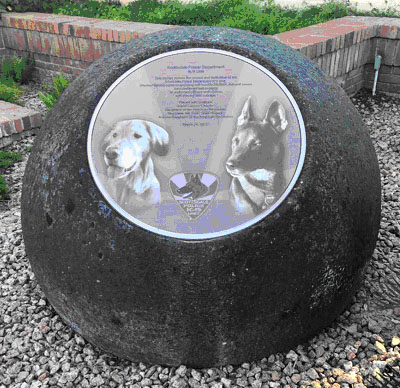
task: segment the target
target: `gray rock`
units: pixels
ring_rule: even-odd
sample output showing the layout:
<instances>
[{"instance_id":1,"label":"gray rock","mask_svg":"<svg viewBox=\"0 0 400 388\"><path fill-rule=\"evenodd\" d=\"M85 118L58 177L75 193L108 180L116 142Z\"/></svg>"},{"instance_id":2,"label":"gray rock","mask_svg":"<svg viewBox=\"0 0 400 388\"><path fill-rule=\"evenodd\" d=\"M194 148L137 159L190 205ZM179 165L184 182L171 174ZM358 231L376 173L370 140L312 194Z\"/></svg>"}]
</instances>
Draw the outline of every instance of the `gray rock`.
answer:
<instances>
[{"instance_id":1,"label":"gray rock","mask_svg":"<svg viewBox=\"0 0 400 388\"><path fill-rule=\"evenodd\" d=\"M286 354L286 358L293 362L296 362L297 361L299 357L297 353L292 350L291 350Z\"/></svg>"},{"instance_id":2,"label":"gray rock","mask_svg":"<svg viewBox=\"0 0 400 388\"><path fill-rule=\"evenodd\" d=\"M68 323L86 338L109 352L138 361L171 365L187 364L196 367L242 362L292 347L332 322L348 303L359 284L363 268L373 251L379 224L380 206L380 182L378 165L371 141L359 115L342 90L310 61L273 39L242 31L199 27L164 31L158 35L134 40L94 64L74 81L47 116L26 169L21 213L25 245L38 282L56 310ZM307 152L300 179L276 212L249 228L225 237L198 241L193 245L179 239L172 240L147 231L126 221L106 204L92 178L87 165L87 126L100 96L118 77L146 56L171 50L175 47L190 47L204 45L245 53L268 68L289 88L301 111L307 132ZM215 341L215 326L222 337L228 341ZM247 303L257 289L257 298L251 303ZM49 332L46 337L51 346L54 342ZM241 292L237 294L237 284L241 284ZM309 284L316 285L311 294ZM38 302L45 307L43 298ZM287 268L291 268L289 280Z\"/></svg>"},{"instance_id":3,"label":"gray rock","mask_svg":"<svg viewBox=\"0 0 400 388\"><path fill-rule=\"evenodd\" d=\"M319 378L319 374L317 372L314 368L310 368L306 373L308 377L312 380L315 380Z\"/></svg>"}]
</instances>

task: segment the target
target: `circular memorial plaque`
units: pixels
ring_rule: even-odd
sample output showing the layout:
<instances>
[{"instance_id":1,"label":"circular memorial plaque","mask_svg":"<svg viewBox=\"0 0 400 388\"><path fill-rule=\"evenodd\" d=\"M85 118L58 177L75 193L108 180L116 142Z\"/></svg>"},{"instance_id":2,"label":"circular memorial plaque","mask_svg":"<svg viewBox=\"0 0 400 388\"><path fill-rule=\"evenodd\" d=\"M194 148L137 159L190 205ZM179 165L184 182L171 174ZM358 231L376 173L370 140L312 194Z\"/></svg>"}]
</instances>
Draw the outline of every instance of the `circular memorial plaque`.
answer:
<instances>
[{"instance_id":1,"label":"circular memorial plaque","mask_svg":"<svg viewBox=\"0 0 400 388\"><path fill-rule=\"evenodd\" d=\"M341 88L308 59L274 39L239 30L207 27L170 29L132 41L91 65L68 87L46 117L31 153L24 177L21 210L25 247L39 285L62 319L85 338L108 352L139 362L200 367L244 363L295 347L333 321L351 300L375 246L380 217L380 181L378 164L370 138L361 118Z\"/></svg>"},{"instance_id":2,"label":"circular memorial plaque","mask_svg":"<svg viewBox=\"0 0 400 388\"><path fill-rule=\"evenodd\" d=\"M267 69L250 59L228 51L206 48L190 48L161 54L143 61L126 72L114 82L101 99L94 112L90 125L88 140L89 165L96 184L110 205L128 220L148 230L162 235L187 239L206 239L226 235L243 229L261 220L277 208L291 191L300 173L303 164L306 146L304 123L299 109L293 97L281 81Z\"/></svg>"}]
</instances>

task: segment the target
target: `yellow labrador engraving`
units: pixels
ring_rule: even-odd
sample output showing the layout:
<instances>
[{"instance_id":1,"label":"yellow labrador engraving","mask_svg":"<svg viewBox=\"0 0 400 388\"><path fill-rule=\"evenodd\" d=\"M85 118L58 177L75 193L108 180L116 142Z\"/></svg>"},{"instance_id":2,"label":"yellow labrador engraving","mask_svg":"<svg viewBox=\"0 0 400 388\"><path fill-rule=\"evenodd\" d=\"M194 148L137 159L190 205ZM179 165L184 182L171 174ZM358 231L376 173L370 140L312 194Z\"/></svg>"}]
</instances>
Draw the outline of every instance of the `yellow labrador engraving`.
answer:
<instances>
[{"instance_id":1,"label":"yellow labrador engraving","mask_svg":"<svg viewBox=\"0 0 400 388\"><path fill-rule=\"evenodd\" d=\"M102 147L104 155L104 159L107 166L107 176L112 181L111 185L114 192L112 196L120 205L126 205L130 203L144 201L154 203L160 202L160 184L155 174L153 161L151 157L152 153L160 156L164 156L168 153L169 135L163 128L149 121L141 120L126 120L117 122L109 133L105 136Z\"/></svg>"}]
</instances>

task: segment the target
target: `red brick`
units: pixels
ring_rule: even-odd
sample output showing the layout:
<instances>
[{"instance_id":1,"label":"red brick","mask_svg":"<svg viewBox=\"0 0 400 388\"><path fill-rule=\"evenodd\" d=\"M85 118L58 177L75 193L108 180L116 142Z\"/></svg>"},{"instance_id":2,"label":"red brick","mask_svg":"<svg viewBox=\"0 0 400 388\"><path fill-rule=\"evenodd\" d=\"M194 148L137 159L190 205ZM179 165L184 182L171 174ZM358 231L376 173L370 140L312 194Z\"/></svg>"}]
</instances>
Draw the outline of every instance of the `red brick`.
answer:
<instances>
[{"instance_id":1,"label":"red brick","mask_svg":"<svg viewBox=\"0 0 400 388\"><path fill-rule=\"evenodd\" d=\"M399 84L389 83L380 82L378 81L376 90L379 92L384 92L400 94L400 86ZM364 84L365 87L369 89L372 89L373 85L373 81L365 81Z\"/></svg>"},{"instance_id":2,"label":"red brick","mask_svg":"<svg viewBox=\"0 0 400 388\"><path fill-rule=\"evenodd\" d=\"M341 75L344 74L343 70L343 66L345 51L345 49L340 49L339 51L340 53L338 67L337 71L337 75Z\"/></svg>"},{"instance_id":3,"label":"red brick","mask_svg":"<svg viewBox=\"0 0 400 388\"><path fill-rule=\"evenodd\" d=\"M24 131L32 129L31 128L31 124L29 118L29 116L24 116L23 118L22 116L22 121L23 129Z\"/></svg>"},{"instance_id":4,"label":"red brick","mask_svg":"<svg viewBox=\"0 0 400 388\"><path fill-rule=\"evenodd\" d=\"M355 45L355 50L354 59L353 68L358 68L359 66L359 57L361 54L361 44L359 43Z\"/></svg>"},{"instance_id":5,"label":"red brick","mask_svg":"<svg viewBox=\"0 0 400 388\"><path fill-rule=\"evenodd\" d=\"M346 33L344 38L345 42L344 43L344 47L351 47L353 44L353 39L355 32L353 31L349 31L351 32Z\"/></svg>"},{"instance_id":6,"label":"red brick","mask_svg":"<svg viewBox=\"0 0 400 388\"><path fill-rule=\"evenodd\" d=\"M386 45L388 41L388 39L381 38L377 38L376 43L376 51L374 54L374 61L375 59L375 55L380 55L383 57L385 54L386 49Z\"/></svg>"},{"instance_id":7,"label":"red brick","mask_svg":"<svg viewBox=\"0 0 400 388\"><path fill-rule=\"evenodd\" d=\"M90 37L90 27L88 26L76 26L75 29L75 36L78 37L89 39Z\"/></svg>"},{"instance_id":8,"label":"red brick","mask_svg":"<svg viewBox=\"0 0 400 388\"><path fill-rule=\"evenodd\" d=\"M40 35L41 41L41 45L42 53L51 53L51 42L54 37L52 35L48 34L42 34Z\"/></svg>"},{"instance_id":9,"label":"red brick","mask_svg":"<svg viewBox=\"0 0 400 388\"><path fill-rule=\"evenodd\" d=\"M60 65L58 65L54 64L49 61L41 61L37 60L35 63L35 68L38 69L44 69L47 71L53 71L58 70L58 69ZM51 59L53 57L50 57L50 61Z\"/></svg>"},{"instance_id":10,"label":"red brick","mask_svg":"<svg viewBox=\"0 0 400 388\"><path fill-rule=\"evenodd\" d=\"M323 57L326 53L326 40L322 42L322 48L321 55L323 55Z\"/></svg>"},{"instance_id":11,"label":"red brick","mask_svg":"<svg viewBox=\"0 0 400 388\"><path fill-rule=\"evenodd\" d=\"M11 28L7 28L3 30L3 35L6 47L15 48L13 49L22 50L28 50L28 46L26 38L26 33L24 30L20 30Z\"/></svg>"},{"instance_id":12,"label":"red brick","mask_svg":"<svg viewBox=\"0 0 400 388\"><path fill-rule=\"evenodd\" d=\"M93 40L85 39L81 39L79 40L79 44L81 55L81 59L90 62L94 61L94 51L95 53L94 46L94 42Z\"/></svg>"},{"instance_id":13,"label":"red brick","mask_svg":"<svg viewBox=\"0 0 400 388\"><path fill-rule=\"evenodd\" d=\"M378 81L381 82L386 83L390 83L397 84L400 91L400 75L394 74L384 74L380 73L378 77Z\"/></svg>"},{"instance_id":14,"label":"red brick","mask_svg":"<svg viewBox=\"0 0 400 388\"><path fill-rule=\"evenodd\" d=\"M361 41L362 35L364 30L361 30L357 31L357 39L356 43L360 43Z\"/></svg>"},{"instance_id":15,"label":"red brick","mask_svg":"<svg viewBox=\"0 0 400 388\"><path fill-rule=\"evenodd\" d=\"M2 132L3 136L8 136L12 134L12 133L16 133L15 127L13 123L13 122L8 119L6 120L1 120L0 127ZM0 118L1 119L1 116Z\"/></svg>"},{"instance_id":16,"label":"red brick","mask_svg":"<svg viewBox=\"0 0 400 388\"><path fill-rule=\"evenodd\" d=\"M318 66L322 71L322 61L323 57L321 56L316 59L316 61Z\"/></svg>"},{"instance_id":17,"label":"red brick","mask_svg":"<svg viewBox=\"0 0 400 388\"><path fill-rule=\"evenodd\" d=\"M41 116L38 112L37 114L34 114L29 117L30 119L31 124L31 128L36 128L41 126L42 120Z\"/></svg>"},{"instance_id":18,"label":"red brick","mask_svg":"<svg viewBox=\"0 0 400 388\"><path fill-rule=\"evenodd\" d=\"M381 66L379 70L379 73L382 74L393 74L393 71L395 67L394 66L382 65Z\"/></svg>"},{"instance_id":19,"label":"red brick","mask_svg":"<svg viewBox=\"0 0 400 388\"><path fill-rule=\"evenodd\" d=\"M49 54L41 53L33 53L33 55L35 62L37 61L50 62L50 56Z\"/></svg>"},{"instance_id":20,"label":"red brick","mask_svg":"<svg viewBox=\"0 0 400 388\"><path fill-rule=\"evenodd\" d=\"M34 31L26 31L27 44L28 44L29 51L34 52L41 52L42 50L42 45L40 36L38 32Z\"/></svg>"},{"instance_id":21,"label":"red brick","mask_svg":"<svg viewBox=\"0 0 400 388\"><path fill-rule=\"evenodd\" d=\"M316 56L317 44L314 44L309 47L310 50L308 51L307 52L308 55L307 56L311 59L315 58Z\"/></svg>"},{"instance_id":22,"label":"red brick","mask_svg":"<svg viewBox=\"0 0 400 388\"><path fill-rule=\"evenodd\" d=\"M334 69L335 65L336 57L337 52L331 54L331 60L329 70L329 74L332 78L334 74Z\"/></svg>"},{"instance_id":23,"label":"red brick","mask_svg":"<svg viewBox=\"0 0 400 388\"><path fill-rule=\"evenodd\" d=\"M370 63L369 63L365 65L364 68L365 72L372 72L376 71L374 69L374 64Z\"/></svg>"},{"instance_id":24,"label":"red brick","mask_svg":"<svg viewBox=\"0 0 400 388\"><path fill-rule=\"evenodd\" d=\"M63 56L74 59L81 60L81 54L79 46L79 40L81 40L81 38L77 38L71 37L67 36L69 37L63 37L63 42L65 42L64 50L65 48L66 50L66 54L61 56ZM59 56L61 55L57 55L55 56ZM64 40L65 38L66 42Z\"/></svg>"},{"instance_id":25,"label":"red brick","mask_svg":"<svg viewBox=\"0 0 400 388\"><path fill-rule=\"evenodd\" d=\"M342 54L341 50L337 50L335 54L335 63L333 72L333 76L335 79L338 75L338 71L339 69L340 58L342 55Z\"/></svg>"},{"instance_id":26,"label":"red brick","mask_svg":"<svg viewBox=\"0 0 400 388\"><path fill-rule=\"evenodd\" d=\"M50 59L53 64L62 65L72 66L71 65L71 61L70 59L66 59L61 57L57 57L51 56Z\"/></svg>"},{"instance_id":27,"label":"red brick","mask_svg":"<svg viewBox=\"0 0 400 388\"><path fill-rule=\"evenodd\" d=\"M363 71L362 68L359 68L351 70L348 74L348 78L352 78L356 77L361 74L362 74Z\"/></svg>"},{"instance_id":28,"label":"red brick","mask_svg":"<svg viewBox=\"0 0 400 388\"><path fill-rule=\"evenodd\" d=\"M357 47L354 45L350 47L349 59L349 64L348 71L350 71L354 69L354 65L356 53Z\"/></svg>"},{"instance_id":29,"label":"red brick","mask_svg":"<svg viewBox=\"0 0 400 388\"><path fill-rule=\"evenodd\" d=\"M130 36L129 32L125 31L119 31L119 39L118 41L122 43L123 43L127 42L130 38Z\"/></svg>"},{"instance_id":30,"label":"red brick","mask_svg":"<svg viewBox=\"0 0 400 388\"><path fill-rule=\"evenodd\" d=\"M387 40L385 45L384 54L382 57L382 63L388 65L393 65L396 54L396 51L399 51L400 45L400 41L391 39Z\"/></svg>"},{"instance_id":31,"label":"red brick","mask_svg":"<svg viewBox=\"0 0 400 388\"><path fill-rule=\"evenodd\" d=\"M23 131L24 127L22 124L22 123L21 119L16 119L15 121L14 119L15 130L16 128L17 132L21 133Z\"/></svg>"},{"instance_id":32,"label":"red brick","mask_svg":"<svg viewBox=\"0 0 400 388\"><path fill-rule=\"evenodd\" d=\"M107 52L105 48L106 46L106 42L98 41L93 41L93 56L94 60L96 60L103 56L106 52ZM84 58L81 59L85 60Z\"/></svg>"},{"instance_id":33,"label":"red brick","mask_svg":"<svg viewBox=\"0 0 400 388\"><path fill-rule=\"evenodd\" d=\"M22 132L23 131L23 127L21 119L15 119L14 122L15 127L18 133Z\"/></svg>"},{"instance_id":34,"label":"red brick","mask_svg":"<svg viewBox=\"0 0 400 388\"><path fill-rule=\"evenodd\" d=\"M363 76L363 72L360 72L360 73L354 76L350 77L348 77L348 82L352 84L355 84L359 82L363 81L364 77Z\"/></svg>"},{"instance_id":35,"label":"red brick","mask_svg":"<svg viewBox=\"0 0 400 388\"><path fill-rule=\"evenodd\" d=\"M92 39L96 39L101 40L102 38L102 30L96 27L90 27L90 38Z\"/></svg>"},{"instance_id":36,"label":"red brick","mask_svg":"<svg viewBox=\"0 0 400 388\"><path fill-rule=\"evenodd\" d=\"M392 25L394 26L390 26L390 28L388 32L387 36L392 39L399 39L400 37L400 36L397 35L400 33L400 28L398 26Z\"/></svg>"},{"instance_id":37,"label":"red brick","mask_svg":"<svg viewBox=\"0 0 400 388\"><path fill-rule=\"evenodd\" d=\"M364 62L367 63L372 63L375 61L375 57L376 53L378 39L381 39L379 38L374 38L366 42L370 42L369 44L370 48L366 53Z\"/></svg>"},{"instance_id":38,"label":"red brick","mask_svg":"<svg viewBox=\"0 0 400 388\"><path fill-rule=\"evenodd\" d=\"M328 39L327 41L326 39L326 52L328 53L332 53L330 52L334 51L332 47L332 41L333 41L332 39Z\"/></svg>"},{"instance_id":39,"label":"red brick","mask_svg":"<svg viewBox=\"0 0 400 388\"><path fill-rule=\"evenodd\" d=\"M369 40L367 41L362 41L360 44L360 49L357 62L357 66L361 66L365 64L366 62L367 57L369 53L370 48L372 47L371 45L371 41Z\"/></svg>"},{"instance_id":40,"label":"red brick","mask_svg":"<svg viewBox=\"0 0 400 388\"><path fill-rule=\"evenodd\" d=\"M347 87L345 87L345 91L348 96L352 96L358 92L364 85L364 82L362 81L359 82L351 84Z\"/></svg>"},{"instance_id":41,"label":"red brick","mask_svg":"<svg viewBox=\"0 0 400 388\"><path fill-rule=\"evenodd\" d=\"M348 62L349 48L345 48L344 51L343 59L341 69L340 68L341 74L345 74L346 72L347 64Z\"/></svg>"},{"instance_id":42,"label":"red brick","mask_svg":"<svg viewBox=\"0 0 400 388\"><path fill-rule=\"evenodd\" d=\"M380 36L385 37L386 37L389 30L389 26L387 25L381 25L380 28Z\"/></svg>"},{"instance_id":43,"label":"red brick","mask_svg":"<svg viewBox=\"0 0 400 388\"><path fill-rule=\"evenodd\" d=\"M326 54L326 62L324 67L324 63L323 66L323 70L328 76L329 74L330 64L331 63L332 55L332 54Z\"/></svg>"}]
</instances>

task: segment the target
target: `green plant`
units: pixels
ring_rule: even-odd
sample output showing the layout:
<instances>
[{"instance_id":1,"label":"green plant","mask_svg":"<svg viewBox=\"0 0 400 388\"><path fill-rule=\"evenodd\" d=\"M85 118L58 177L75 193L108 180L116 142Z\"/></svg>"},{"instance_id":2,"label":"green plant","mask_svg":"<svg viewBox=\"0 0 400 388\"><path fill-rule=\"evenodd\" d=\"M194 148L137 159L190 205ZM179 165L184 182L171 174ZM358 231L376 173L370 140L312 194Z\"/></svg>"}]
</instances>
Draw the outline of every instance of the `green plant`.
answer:
<instances>
[{"instance_id":1,"label":"green plant","mask_svg":"<svg viewBox=\"0 0 400 388\"><path fill-rule=\"evenodd\" d=\"M22 95L23 90L16 85L16 84L8 86L8 85L1 82L0 83L0 100L7 101L13 103L18 103L20 102L18 98L21 93Z\"/></svg>"},{"instance_id":2,"label":"green plant","mask_svg":"<svg viewBox=\"0 0 400 388\"><path fill-rule=\"evenodd\" d=\"M273 34L307 26L350 15L364 16L364 15L400 17L400 12L390 8L379 12L375 9L370 12L360 11L344 3L333 0L326 0L322 5L306 6L299 9L287 8L275 4L274 0L221 0L201 1L193 3L186 3L176 0L163 1L155 0L137 0L126 6L120 6L116 3L92 1L81 2L61 1L56 0L51 4L53 12L64 14L98 18L179 25L214 25L245 29L264 34Z\"/></svg>"},{"instance_id":3,"label":"green plant","mask_svg":"<svg viewBox=\"0 0 400 388\"><path fill-rule=\"evenodd\" d=\"M31 79L31 75L33 68L33 59L25 57L23 58L18 58L15 54L13 58L3 58L1 62L1 82L9 86L12 79L16 83L22 84L26 83Z\"/></svg>"},{"instance_id":4,"label":"green plant","mask_svg":"<svg viewBox=\"0 0 400 388\"><path fill-rule=\"evenodd\" d=\"M51 12L53 6L57 3L61 4L64 1L60 0L4 0L0 0L0 11L7 12L26 12L30 11L35 12ZM74 2L80 2L85 0L74 0Z\"/></svg>"},{"instance_id":5,"label":"green plant","mask_svg":"<svg viewBox=\"0 0 400 388\"><path fill-rule=\"evenodd\" d=\"M3 176L0 173L0 200L3 199L8 192L8 187Z\"/></svg>"},{"instance_id":6,"label":"green plant","mask_svg":"<svg viewBox=\"0 0 400 388\"><path fill-rule=\"evenodd\" d=\"M0 151L0 167L9 167L18 162L22 161L22 155L17 153L6 151Z\"/></svg>"},{"instance_id":7,"label":"green plant","mask_svg":"<svg viewBox=\"0 0 400 388\"><path fill-rule=\"evenodd\" d=\"M62 71L60 75L61 76L55 77L53 79L53 85L51 86L45 85L45 88L49 90L50 91L49 93L45 93L39 92L39 95L44 104L48 107L48 109L52 108L55 103L64 90L69 84L69 82L65 77L64 73Z\"/></svg>"},{"instance_id":8,"label":"green plant","mask_svg":"<svg viewBox=\"0 0 400 388\"><path fill-rule=\"evenodd\" d=\"M23 92L18 84L25 82L30 78L30 73L32 65L32 61L28 58L19 58L15 56L12 58L3 58L1 62L0 89L0 99L6 101L15 103L19 103L18 97Z\"/></svg>"},{"instance_id":9,"label":"green plant","mask_svg":"<svg viewBox=\"0 0 400 388\"><path fill-rule=\"evenodd\" d=\"M22 161L22 155L17 153L0 151L0 168L3 167L9 167L18 162ZM9 192L8 187L3 176L0 173L0 200L5 198L5 195Z\"/></svg>"}]
</instances>

